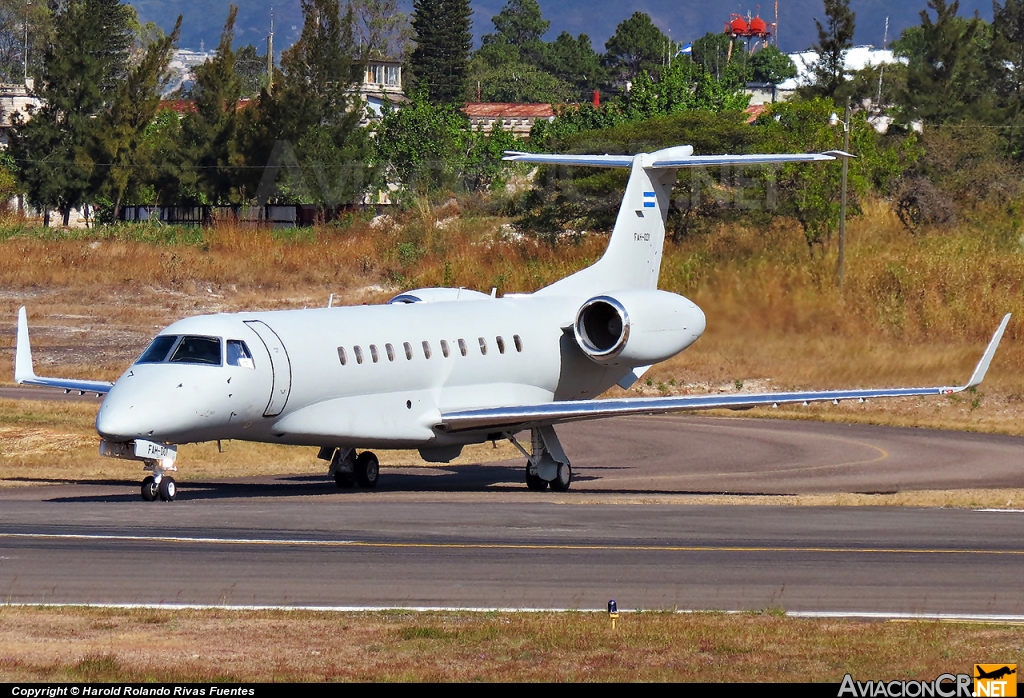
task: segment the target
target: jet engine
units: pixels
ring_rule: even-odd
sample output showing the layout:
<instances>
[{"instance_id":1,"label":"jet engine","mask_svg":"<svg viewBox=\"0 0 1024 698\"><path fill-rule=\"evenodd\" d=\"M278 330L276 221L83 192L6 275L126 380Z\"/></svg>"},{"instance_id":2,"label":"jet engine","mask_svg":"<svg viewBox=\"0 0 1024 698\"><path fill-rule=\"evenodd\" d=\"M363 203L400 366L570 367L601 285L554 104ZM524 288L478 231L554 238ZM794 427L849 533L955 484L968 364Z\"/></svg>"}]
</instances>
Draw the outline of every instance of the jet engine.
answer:
<instances>
[{"instance_id":1,"label":"jet engine","mask_svg":"<svg viewBox=\"0 0 1024 698\"><path fill-rule=\"evenodd\" d=\"M679 353L699 338L705 329L705 315L693 302L682 296L659 290L626 290L610 295L597 296L586 301L577 312L574 328L575 339L582 350L591 360L603 365L646 366L665 360Z\"/></svg>"}]
</instances>

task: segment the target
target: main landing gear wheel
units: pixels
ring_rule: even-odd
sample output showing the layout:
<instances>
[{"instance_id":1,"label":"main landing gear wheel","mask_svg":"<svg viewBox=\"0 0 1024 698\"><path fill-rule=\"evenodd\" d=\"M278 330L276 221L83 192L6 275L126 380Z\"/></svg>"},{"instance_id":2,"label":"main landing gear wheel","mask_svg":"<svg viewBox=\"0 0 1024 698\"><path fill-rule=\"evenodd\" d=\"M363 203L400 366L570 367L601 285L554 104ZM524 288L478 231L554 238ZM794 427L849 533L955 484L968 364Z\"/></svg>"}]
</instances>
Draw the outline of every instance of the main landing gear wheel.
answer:
<instances>
[{"instance_id":1,"label":"main landing gear wheel","mask_svg":"<svg viewBox=\"0 0 1024 698\"><path fill-rule=\"evenodd\" d=\"M143 500L150 502L155 501L158 496L158 488L154 476L148 476L142 481L141 494Z\"/></svg>"},{"instance_id":2,"label":"main landing gear wheel","mask_svg":"<svg viewBox=\"0 0 1024 698\"><path fill-rule=\"evenodd\" d=\"M528 489L532 491L542 491L546 490L548 486L548 482L543 480L539 476L531 474L529 471L529 467L528 465L525 478Z\"/></svg>"},{"instance_id":3,"label":"main landing gear wheel","mask_svg":"<svg viewBox=\"0 0 1024 698\"><path fill-rule=\"evenodd\" d=\"M567 463L558 463L557 473L555 479L550 482L551 490L557 492L564 492L569 490L572 478L571 466Z\"/></svg>"},{"instance_id":4,"label":"main landing gear wheel","mask_svg":"<svg viewBox=\"0 0 1024 698\"><path fill-rule=\"evenodd\" d=\"M176 496L176 485L174 479L168 476L164 476L161 480L158 486L158 493L161 500L169 502L174 500Z\"/></svg>"},{"instance_id":5,"label":"main landing gear wheel","mask_svg":"<svg viewBox=\"0 0 1024 698\"><path fill-rule=\"evenodd\" d=\"M345 489L353 487L355 483L352 474L339 471L335 471L334 476L335 483L338 488Z\"/></svg>"},{"instance_id":6,"label":"main landing gear wheel","mask_svg":"<svg viewBox=\"0 0 1024 698\"><path fill-rule=\"evenodd\" d=\"M379 474L379 462L376 456L372 452L364 451L356 458L355 467L356 480L359 485L364 488L374 488L378 482Z\"/></svg>"}]
</instances>

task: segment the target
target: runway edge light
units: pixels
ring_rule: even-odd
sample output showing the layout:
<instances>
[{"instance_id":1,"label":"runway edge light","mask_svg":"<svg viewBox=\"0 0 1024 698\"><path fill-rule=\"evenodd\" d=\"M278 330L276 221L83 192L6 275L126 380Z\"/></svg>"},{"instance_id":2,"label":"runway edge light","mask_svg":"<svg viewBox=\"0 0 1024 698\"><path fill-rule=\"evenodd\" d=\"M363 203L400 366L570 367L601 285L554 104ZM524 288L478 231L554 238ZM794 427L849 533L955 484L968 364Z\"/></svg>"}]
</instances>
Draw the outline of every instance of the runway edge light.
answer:
<instances>
[{"instance_id":1,"label":"runway edge light","mask_svg":"<svg viewBox=\"0 0 1024 698\"><path fill-rule=\"evenodd\" d=\"M616 602L614 599L608 601L607 607L607 611L611 622L611 626L613 630L616 628L616 621L619 615Z\"/></svg>"}]
</instances>

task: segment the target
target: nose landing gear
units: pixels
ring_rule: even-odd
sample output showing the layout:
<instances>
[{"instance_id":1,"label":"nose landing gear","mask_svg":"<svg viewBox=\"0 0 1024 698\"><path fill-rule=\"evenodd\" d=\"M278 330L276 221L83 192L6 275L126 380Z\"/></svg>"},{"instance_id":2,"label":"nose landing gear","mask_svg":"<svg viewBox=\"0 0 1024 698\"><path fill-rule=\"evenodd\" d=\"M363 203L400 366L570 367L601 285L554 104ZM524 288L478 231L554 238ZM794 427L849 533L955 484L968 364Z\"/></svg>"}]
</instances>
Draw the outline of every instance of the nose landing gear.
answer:
<instances>
[{"instance_id":1,"label":"nose landing gear","mask_svg":"<svg viewBox=\"0 0 1024 698\"><path fill-rule=\"evenodd\" d=\"M145 477L142 483L141 490L142 499L149 502L154 501L158 498L162 501L169 502L176 498L176 484L174 478L164 473L176 471L174 464L157 461L147 462L143 469L151 471L155 474Z\"/></svg>"}]
</instances>

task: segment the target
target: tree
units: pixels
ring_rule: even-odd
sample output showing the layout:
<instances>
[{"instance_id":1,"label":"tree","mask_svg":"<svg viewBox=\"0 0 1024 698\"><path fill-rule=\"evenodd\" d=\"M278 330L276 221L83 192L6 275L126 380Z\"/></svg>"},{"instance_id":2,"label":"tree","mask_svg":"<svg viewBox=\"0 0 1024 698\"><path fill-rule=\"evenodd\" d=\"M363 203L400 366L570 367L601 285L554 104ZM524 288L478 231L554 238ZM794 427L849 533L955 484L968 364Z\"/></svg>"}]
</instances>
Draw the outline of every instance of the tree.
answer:
<instances>
[{"instance_id":1,"label":"tree","mask_svg":"<svg viewBox=\"0 0 1024 698\"><path fill-rule=\"evenodd\" d=\"M972 118L990 122L999 120L999 115L994 110L994 91L984 62L990 40L988 25L978 18L965 19L957 16L959 5L958 0L948 4L943 0L928 0L928 8L935 12L934 21L927 11L922 11L920 33L916 41L917 54L910 56L906 89L899 102L907 119L920 119L933 124Z\"/></svg>"},{"instance_id":2,"label":"tree","mask_svg":"<svg viewBox=\"0 0 1024 698\"><path fill-rule=\"evenodd\" d=\"M573 91L567 83L544 69L542 60L547 46L540 40L550 23L543 19L537 0L510 0L492 20L497 32L483 36L482 45L470 62L467 96L471 99L506 102L560 102L569 98Z\"/></svg>"},{"instance_id":3,"label":"tree","mask_svg":"<svg viewBox=\"0 0 1024 698\"><path fill-rule=\"evenodd\" d=\"M151 42L140 59L117 88L110 108L101 115L89 149L94 161L104 164L95 170L92 192L95 196L108 198L113 204L111 214L113 219L119 219L121 206L126 197L137 198L147 178L153 178L153 141L148 137L158 109L162 92L170 76L168 69L180 34L181 18L180 15L171 34Z\"/></svg>"},{"instance_id":4,"label":"tree","mask_svg":"<svg viewBox=\"0 0 1024 698\"><path fill-rule=\"evenodd\" d=\"M693 42L691 54L692 60L703 67L705 71L709 73L719 80L724 78L731 62L730 47L732 40L727 34L720 32L710 32ZM738 46L733 46L732 50L745 51L745 43L741 40L737 40Z\"/></svg>"},{"instance_id":5,"label":"tree","mask_svg":"<svg viewBox=\"0 0 1024 698\"><path fill-rule=\"evenodd\" d=\"M26 23L28 31L28 76L37 76L42 66L42 60L45 47L49 42L53 29L53 16L47 3L39 2L28 4L23 0L0 0L0 82L20 84L25 76L25 53Z\"/></svg>"},{"instance_id":6,"label":"tree","mask_svg":"<svg viewBox=\"0 0 1024 698\"><path fill-rule=\"evenodd\" d=\"M60 38L45 45L40 82L35 92L44 103L27 121L15 114L11 145L12 154L19 163L21 179L31 203L43 209L56 208L62 213L65 226L69 223L70 210L83 204L94 178L93 164L87 153L91 137L97 126L96 116L109 107L116 88L128 73L129 49L133 43L134 10L116 0L70 0L58 7L54 17L55 36Z\"/></svg>"},{"instance_id":7,"label":"tree","mask_svg":"<svg viewBox=\"0 0 1024 698\"><path fill-rule=\"evenodd\" d=\"M360 56L377 59L402 59L408 53L412 31L408 15L400 11L400 0L349 0L348 4L354 15L353 33L356 39Z\"/></svg>"},{"instance_id":8,"label":"tree","mask_svg":"<svg viewBox=\"0 0 1024 698\"><path fill-rule=\"evenodd\" d=\"M522 62L502 64L479 73L475 71L470 75L475 84L471 87L472 97L477 98L476 85L480 86L479 99L486 102L536 103L561 103L571 98L575 92L572 87L555 76L530 64Z\"/></svg>"},{"instance_id":9,"label":"tree","mask_svg":"<svg viewBox=\"0 0 1024 698\"><path fill-rule=\"evenodd\" d=\"M463 99L470 50L472 46L471 21L471 11L468 0L414 0L412 22L416 46L410 59L416 89L423 91L430 100L440 103L458 103Z\"/></svg>"},{"instance_id":10,"label":"tree","mask_svg":"<svg viewBox=\"0 0 1024 698\"><path fill-rule=\"evenodd\" d=\"M241 162L235 147L238 103L241 95L241 81L235 71L235 53L232 47L238 7L231 4L214 57L194 69L195 80L192 92L195 108L182 119L182 130L184 141L182 154L187 158L192 170L183 179L182 195L189 191L197 191L202 198L195 203L220 204L238 200L237 182L239 174L236 168Z\"/></svg>"},{"instance_id":11,"label":"tree","mask_svg":"<svg viewBox=\"0 0 1024 698\"><path fill-rule=\"evenodd\" d=\"M1005 121L1016 127L1010 131L1010 148L1019 159L1024 153L1024 70L1024 2L1020 0L1007 0L1001 5L997 2L993 3L993 43L990 61L995 78L995 85L999 101L1005 115Z\"/></svg>"},{"instance_id":12,"label":"tree","mask_svg":"<svg viewBox=\"0 0 1024 698\"><path fill-rule=\"evenodd\" d=\"M642 70L657 72L664 62L671 48L671 41L655 26L647 14L637 11L629 18L618 24L615 33L606 43L605 63L614 70L621 81L629 81L635 79Z\"/></svg>"},{"instance_id":13,"label":"tree","mask_svg":"<svg viewBox=\"0 0 1024 698\"><path fill-rule=\"evenodd\" d=\"M748 62L748 66L752 81L776 85L797 75L797 69L792 59L774 46L767 46L751 56Z\"/></svg>"},{"instance_id":14,"label":"tree","mask_svg":"<svg viewBox=\"0 0 1024 698\"><path fill-rule=\"evenodd\" d=\"M249 176L240 179L246 186L243 198L274 198L312 204L328 209L358 201L372 180L372 172L364 164L370 157L369 135L360 125L364 107L356 92L362 70L353 33L354 10L350 4L342 15L338 0L301 0L304 22L301 37L281 58L282 82L271 96L262 91L257 104L245 115L241 147L250 165L269 169L248 169Z\"/></svg>"},{"instance_id":15,"label":"tree","mask_svg":"<svg viewBox=\"0 0 1024 698\"><path fill-rule=\"evenodd\" d=\"M823 96L833 99L846 79L845 58L849 49L853 47L853 41L855 25L855 13L850 10L849 0L824 0L824 7L827 20L827 27L815 18L819 42L813 47L819 57L814 66L814 84L804 91L816 96Z\"/></svg>"},{"instance_id":16,"label":"tree","mask_svg":"<svg viewBox=\"0 0 1024 698\"><path fill-rule=\"evenodd\" d=\"M541 58L540 67L574 88L577 98L587 99L591 90L603 87L607 79L607 71L601 63L601 57L593 50L589 35L581 34L575 38L564 30L554 41L545 45Z\"/></svg>"},{"instance_id":17,"label":"tree","mask_svg":"<svg viewBox=\"0 0 1024 698\"><path fill-rule=\"evenodd\" d=\"M234 70L241 84L240 94L242 98L250 99L258 95L260 91L267 83L267 55L260 55L255 45L249 44L237 50L235 57Z\"/></svg>"}]
</instances>

